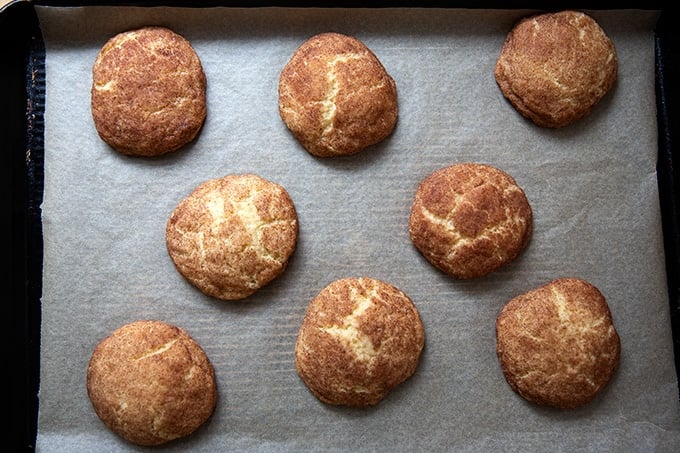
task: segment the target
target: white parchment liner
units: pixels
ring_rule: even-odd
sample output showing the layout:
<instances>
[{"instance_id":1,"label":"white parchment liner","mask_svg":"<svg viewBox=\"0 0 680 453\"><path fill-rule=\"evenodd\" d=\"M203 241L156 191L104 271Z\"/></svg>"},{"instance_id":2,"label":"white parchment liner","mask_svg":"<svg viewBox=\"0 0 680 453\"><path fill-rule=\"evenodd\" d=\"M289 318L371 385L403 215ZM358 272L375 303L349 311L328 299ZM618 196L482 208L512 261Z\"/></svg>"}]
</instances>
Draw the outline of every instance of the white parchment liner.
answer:
<instances>
[{"instance_id":1,"label":"white parchment liner","mask_svg":"<svg viewBox=\"0 0 680 453\"><path fill-rule=\"evenodd\" d=\"M204 347L216 370L220 397L215 414L196 434L165 446L162 451L537 451L677 451L680 447L680 408L673 360L655 165L657 151L654 88L654 11L591 11L616 45L619 62L618 84L587 119L562 130L541 129L524 120L503 98L493 78L493 67L508 29L528 11L420 9L152 8L113 7L37 8L47 50L44 227L44 279L38 451L139 451L106 429L93 412L84 387L87 362L96 343L122 324L139 319L160 319L183 327ZM426 330L426 345L417 373L376 407L364 410L330 407L314 399L294 371L294 339L309 301L326 285L337 278L363 275L382 279L404 290L419 308ZM300 223L299 245L284 275L243 302L222 302L202 295L178 275L165 249L164 227L170 213L179 200L205 179L251 171L285 186L296 204ZM622 343L621 367L606 390L588 406L570 412L531 406L508 388L495 356L495 317L506 301L555 277L583 277L598 287L608 300ZM96 134L90 112L91 68L97 53L108 38L126 29L149 24L167 25L190 40L202 60L208 81L208 118L197 140L181 151L156 159L127 158L111 150ZM325 160L311 157L295 141L277 115L277 75L297 46L312 35L326 30L356 35L375 52L397 83L401 111L397 128L388 140L356 156ZM527 250L517 261L486 278L458 282L429 266L408 240L408 215L417 184L436 168L467 160L488 163L509 172L525 190L535 212L534 236Z\"/></svg>"}]
</instances>

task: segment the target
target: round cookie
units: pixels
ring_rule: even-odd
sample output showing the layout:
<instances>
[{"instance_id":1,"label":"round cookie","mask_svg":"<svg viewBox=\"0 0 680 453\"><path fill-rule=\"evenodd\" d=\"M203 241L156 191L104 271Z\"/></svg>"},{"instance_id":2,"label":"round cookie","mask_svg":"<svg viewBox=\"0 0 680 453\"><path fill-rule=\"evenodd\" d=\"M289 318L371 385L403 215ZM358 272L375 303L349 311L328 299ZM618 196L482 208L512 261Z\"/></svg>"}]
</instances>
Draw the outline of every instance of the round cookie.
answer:
<instances>
[{"instance_id":1,"label":"round cookie","mask_svg":"<svg viewBox=\"0 0 680 453\"><path fill-rule=\"evenodd\" d=\"M617 54L613 43L593 18L581 12L568 10L559 12L534 15L521 19L508 34L503 45L495 67L495 78L502 93L521 114L541 127L558 128L566 126L588 115L596 104L611 90L617 78Z\"/></svg>"},{"instance_id":2,"label":"round cookie","mask_svg":"<svg viewBox=\"0 0 680 453\"><path fill-rule=\"evenodd\" d=\"M173 31L164 27L148 26L118 34L108 40L98 54L92 69L91 109L95 127L101 139L122 154L134 156L158 156L181 148L196 137L206 118L206 78L198 56L188 41Z\"/></svg>"},{"instance_id":3,"label":"round cookie","mask_svg":"<svg viewBox=\"0 0 680 453\"><path fill-rule=\"evenodd\" d=\"M560 278L512 299L503 308L496 320L497 353L504 376L512 389L531 403L559 408L576 408L590 402L609 382L618 366L620 357L620 339L615 329L607 302L598 289L586 281L574 278Z\"/></svg>"},{"instance_id":4,"label":"round cookie","mask_svg":"<svg viewBox=\"0 0 680 453\"><path fill-rule=\"evenodd\" d=\"M213 367L201 346L181 328L159 321L143 321L131 322L119 328L98 343L91 356L87 370L87 392L96 413L107 427L128 441L143 446L155 446L189 435L205 423L212 414L216 405L217 391Z\"/></svg>"},{"instance_id":5,"label":"round cookie","mask_svg":"<svg viewBox=\"0 0 680 453\"><path fill-rule=\"evenodd\" d=\"M320 157L351 155L383 140L392 133L396 125L398 114L398 104L396 84L374 53L361 41L353 37L335 33L322 33L309 39L298 48L281 71L279 81L279 110L282 120L300 143L311 154Z\"/></svg>"},{"instance_id":6,"label":"round cookie","mask_svg":"<svg viewBox=\"0 0 680 453\"><path fill-rule=\"evenodd\" d=\"M175 207L166 224L166 243L168 252L179 273L205 294L224 300L236 300L245 298L281 274L284 270L296 246L298 230L298 219L293 201L283 187L254 174L241 174L208 180L201 184Z\"/></svg>"},{"instance_id":7,"label":"round cookie","mask_svg":"<svg viewBox=\"0 0 680 453\"><path fill-rule=\"evenodd\" d=\"M434 172L419 184L413 202L409 222L410 237L414 245L430 263L445 273L460 279L470 279L486 275L516 258L527 247L532 231L532 209L523 191L511 176L499 169L489 165L474 163L462 163L442 168Z\"/></svg>"},{"instance_id":8,"label":"round cookie","mask_svg":"<svg viewBox=\"0 0 680 453\"><path fill-rule=\"evenodd\" d=\"M417 367L425 340L424 328L417 309L408 296L394 286L375 279L363 277L336 280L323 289L310 303L299 331L295 348L295 364L298 374L311 392L321 401L328 404L363 407L377 404L387 396L389 392L413 375Z\"/></svg>"}]
</instances>

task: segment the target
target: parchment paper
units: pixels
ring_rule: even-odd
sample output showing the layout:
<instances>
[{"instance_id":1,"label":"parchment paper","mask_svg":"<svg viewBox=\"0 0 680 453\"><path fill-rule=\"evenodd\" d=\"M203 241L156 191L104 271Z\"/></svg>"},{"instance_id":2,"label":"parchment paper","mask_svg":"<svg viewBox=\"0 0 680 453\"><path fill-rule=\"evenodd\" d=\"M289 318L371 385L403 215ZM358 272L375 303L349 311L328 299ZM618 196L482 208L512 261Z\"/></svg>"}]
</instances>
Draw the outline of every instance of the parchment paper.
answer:
<instances>
[{"instance_id":1,"label":"parchment paper","mask_svg":"<svg viewBox=\"0 0 680 453\"><path fill-rule=\"evenodd\" d=\"M619 62L619 83L587 119L562 130L540 129L522 118L502 97L492 73L505 34L526 11L420 9L148 8L117 7L37 8L47 50L44 223L44 280L38 448L43 452L142 451L108 431L93 411L85 390L86 366L96 343L126 322L157 318L183 327L202 345L215 367L220 397L213 417L195 434L155 450L180 451L680 451L680 408L673 359L655 166L657 152L654 89L653 29L658 15L647 11L590 11L616 44ZM307 305L320 290L336 278L363 275L381 279L402 289L418 305L426 330L426 345L417 373L374 408L359 410L324 405L309 393L294 369L294 342ZM297 206L300 226L299 244L285 274L254 295L240 302L224 302L204 296L177 274L165 249L164 227L175 205L205 179L251 171L285 186ZM564 412L530 405L514 393L504 380L495 353L495 318L505 301L552 279L567 276L585 278L598 287L608 300L622 343L621 365L607 389L586 407ZM167 25L191 41L203 63L208 82L208 118L196 142L173 154L153 159L122 157L98 139L90 114L91 67L104 41L122 30L149 24ZM277 115L278 74L297 46L315 33L335 31L359 37L374 51L397 82L401 115L393 136L356 156L323 160L311 156L299 146ZM534 236L526 252L515 262L489 276L472 281L456 281L429 266L412 245L407 232L410 207L418 183L437 168L463 161L490 163L512 174L525 191L535 212Z\"/></svg>"}]
</instances>

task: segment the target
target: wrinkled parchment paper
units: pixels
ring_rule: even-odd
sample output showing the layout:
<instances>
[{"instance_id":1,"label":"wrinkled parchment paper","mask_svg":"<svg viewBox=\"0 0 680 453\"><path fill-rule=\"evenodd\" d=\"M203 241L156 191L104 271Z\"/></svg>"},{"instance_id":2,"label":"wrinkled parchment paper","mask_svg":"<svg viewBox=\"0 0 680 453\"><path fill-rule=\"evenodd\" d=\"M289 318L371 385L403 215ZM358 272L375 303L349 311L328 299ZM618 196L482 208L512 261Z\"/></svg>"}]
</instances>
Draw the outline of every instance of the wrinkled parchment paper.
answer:
<instances>
[{"instance_id":1,"label":"wrinkled parchment paper","mask_svg":"<svg viewBox=\"0 0 680 453\"><path fill-rule=\"evenodd\" d=\"M140 450L107 430L92 409L85 390L86 367L95 343L125 323L140 319L159 319L184 327L204 348L216 370L220 398L214 416L192 436L166 445L162 451L578 451L678 451L680 447L680 407L673 361L655 166L657 149L655 116L653 34L657 13L645 11L591 11L618 48L619 83L587 119L562 130L541 129L524 120L503 98L493 78L493 68L506 32L526 11L420 9L150 8L115 7L37 8L47 50L44 225L44 281L38 450L79 452ZM374 408L360 410L327 406L312 397L294 369L294 339L309 301L326 285L337 278L363 275L381 279L402 289L418 305L426 330L426 345L417 373ZM285 186L296 204L300 226L299 243L285 274L243 302L224 302L206 297L179 276L165 252L164 226L173 207L205 179L251 171ZM598 287L608 300L622 343L621 366L606 390L588 406L567 412L532 406L513 393L503 378L495 353L495 317L507 300L556 277L583 277ZM208 117L197 141L174 154L152 159L122 157L98 139L90 114L91 66L105 40L125 29L152 24L169 26L190 40L203 63L208 82ZM312 157L300 147L277 116L278 74L298 45L315 33L335 31L359 37L375 52L397 83L400 106L399 123L392 137L356 156L324 160ZM490 163L510 173L524 189L535 213L534 236L527 250L517 261L485 278L458 282L431 267L410 244L407 225L411 202L418 183L437 168L463 161Z\"/></svg>"}]
</instances>

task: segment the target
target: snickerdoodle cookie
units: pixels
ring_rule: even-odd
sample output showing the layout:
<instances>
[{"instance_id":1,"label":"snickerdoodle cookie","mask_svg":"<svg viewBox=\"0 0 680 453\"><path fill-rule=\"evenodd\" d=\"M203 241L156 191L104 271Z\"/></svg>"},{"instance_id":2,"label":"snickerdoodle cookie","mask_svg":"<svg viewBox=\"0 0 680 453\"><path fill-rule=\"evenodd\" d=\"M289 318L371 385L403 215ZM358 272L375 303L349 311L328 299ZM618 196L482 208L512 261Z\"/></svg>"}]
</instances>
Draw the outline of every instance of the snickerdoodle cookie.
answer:
<instances>
[{"instance_id":1,"label":"snickerdoodle cookie","mask_svg":"<svg viewBox=\"0 0 680 453\"><path fill-rule=\"evenodd\" d=\"M413 202L409 222L410 237L414 245L431 264L453 277L467 279L484 276L518 257L528 244L532 231L532 209L524 192L509 174L493 166L477 163L461 163L439 169L431 174L419 184Z\"/></svg>"},{"instance_id":2,"label":"snickerdoodle cookie","mask_svg":"<svg viewBox=\"0 0 680 453\"><path fill-rule=\"evenodd\" d=\"M311 37L298 48L281 71L279 81L279 110L282 120L305 149L313 155L321 157L337 156L354 154L385 139L392 133L397 123L398 107L396 84L374 53L361 41L355 37L329 32Z\"/></svg>"},{"instance_id":3,"label":"snickerdoodle cookie","mask_svg":"<svg viewBox=\"0 0 680 453\"><path fill-rule=\"evenodd\" d=\"M510 387L524 398L532 403L560 408L575 408L590 402L609 382L618 366L620 358L620 339L614 326L608 303L598 289L585 280L574 278L560 278L512 299L503 307L496 320L497 353L503 373Z\"/></svg>"},{"instance_id":4,"label":"snickerdoodle cookie","mask_svg":"<svg viewBox=\"0 0 680 453\"><path fill-rule=\"evenodd\" d=\"M158 156L181 148L196 137L206 118L206 78L199 57L188 40L166 27L148 26L117 34L108 40L98 54L92 69L91 109L95 127L102 140L121 153L133 156Z\"/></svg>"},{"instance_id":5,"label":"snickerdoodle cookie","mask_svg":"<svg viewBox=\"0 0 680 453\"><path fill-rule=\"evenodd\" d=\"M299 375L310 391L321 401L328 404L358 407L375 405L385 398L393 389L413 375L417 367L425 340L424 329L418 310L409 297L396 287L376 279L362 277L336 280L323 289L310 303L299 331L295 348L295 365Z\"/></svg>"},{"instance_id":6,"label":"snickerdoodle cookie","mask_svg":"<svg viewBox=\"0 0 680 453\"><path fill-rule=\"evenodd\" d=\"M145 320L130 323L118 328L96 345L89 361L86 380L87 392L96 413L108 428L130 442L144 446L160 445L191 434L209 419L215 408L217 397L217 388L213 366L201 346L181 328L161 321Z\"/></svg>"},{"instance_id":7,"label":"snickerdoodle cookie","mask_svg":"<svg viewBox=\"0 0 680 453\"><path fill-rule=\"evenodd\" d=\"M582 12L568 10L534 15L521 19L508 34L503 45L495 67L495 78L502 93L521 114L539 126L551 128L564 127L588 115L594 107L612 88L617 78L617 56L614 44L595 20Z\"/></svg>"},{"instance_id":8,"label":"snickerdoodle cookie","mask_svg":"<svg viewBox=\"0 0 680 453\"><path fill-rule=\"evenodd\" d=\"M298 219L294 203L286 190L280 185L253 174L234 174L203 182L176 206L166 223L166 243L168 252L179 273L206 295L225 300L235 300L245 298L278 276L284 271L297 243Z\"/></svg>"}]
</instances>

